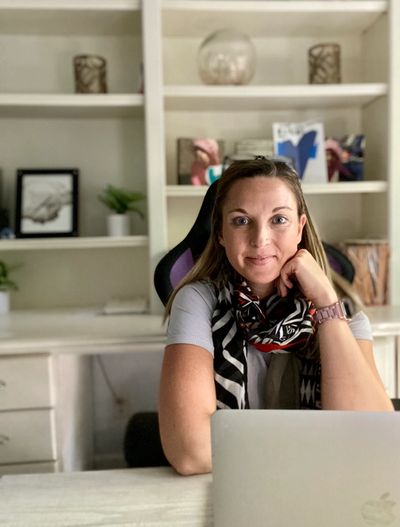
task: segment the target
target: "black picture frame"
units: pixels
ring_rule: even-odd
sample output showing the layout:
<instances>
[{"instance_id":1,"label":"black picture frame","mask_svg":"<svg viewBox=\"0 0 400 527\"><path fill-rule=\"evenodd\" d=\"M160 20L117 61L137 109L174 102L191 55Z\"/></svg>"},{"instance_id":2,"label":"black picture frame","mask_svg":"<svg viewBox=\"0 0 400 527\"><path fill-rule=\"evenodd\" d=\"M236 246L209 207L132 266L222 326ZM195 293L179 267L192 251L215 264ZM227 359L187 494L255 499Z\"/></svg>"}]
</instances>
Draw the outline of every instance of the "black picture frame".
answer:
<instances>
[{"instance_id":1,"label":"black picture frame","mask_svg":"<svg viewBox=\"0 0 400 527\"><path fill-rule=\"evenodd\" d=\"M15 234L17 238L35 238L68 237L78 236L78 199L79 169L72 168L17 169Z\"/></svg>"}]
</instances>

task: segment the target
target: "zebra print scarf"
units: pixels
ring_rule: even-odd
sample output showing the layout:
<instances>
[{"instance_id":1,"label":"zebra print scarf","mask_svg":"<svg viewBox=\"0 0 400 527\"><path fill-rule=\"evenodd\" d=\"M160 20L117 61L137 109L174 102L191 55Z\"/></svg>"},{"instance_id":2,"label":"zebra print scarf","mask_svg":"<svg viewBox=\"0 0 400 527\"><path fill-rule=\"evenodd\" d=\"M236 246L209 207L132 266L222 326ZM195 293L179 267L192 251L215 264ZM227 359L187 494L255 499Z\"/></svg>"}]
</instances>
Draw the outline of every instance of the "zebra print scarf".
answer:
<instances>
[{"instance_id":1,"label":"zebra print scarf","mask_svg":"<svg viewBox=\"0 0 400 527\"><path fill-rule=\"evenodd\" d=\"M320 361L307 357L309 350L313 348L315 331L314 310L310 302L297 294L291 294L284 298L274 294L262 301L254 295L244 279L240 279L236 285L228 281L221 290L217 290L217 302L212 317L212 332L214 348L214 375L218 409L240 409L249 408L248 392L247 388L248 344L265 353L295 353L300 360L300 408L320 408Z\"/></svg>"}]
</instances>

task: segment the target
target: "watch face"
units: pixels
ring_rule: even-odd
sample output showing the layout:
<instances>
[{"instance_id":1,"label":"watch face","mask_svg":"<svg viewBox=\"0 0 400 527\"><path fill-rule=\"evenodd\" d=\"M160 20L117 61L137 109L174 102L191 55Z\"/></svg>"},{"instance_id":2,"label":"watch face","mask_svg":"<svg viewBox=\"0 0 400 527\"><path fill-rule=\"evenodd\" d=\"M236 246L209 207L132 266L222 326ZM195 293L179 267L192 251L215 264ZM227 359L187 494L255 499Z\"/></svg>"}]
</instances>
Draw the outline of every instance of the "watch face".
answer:
<instances>
[{"instance_id":1,"label":"watch face","mask_svg":"<svg viewBox=\"0 0 400 527\"><path fill-rule=\"evenodd\" d=\"M352 315L353 311L352 306L350 299L344 298L341 302L344 309L344 311L346 315L346 317L350 319Z\"/></svg>"},{"instance_id":2,"label":"watch face","mask_svg":"<svg viewBox=\"0 0 400 527\"><path fill-rule=\"evenodd\" d=\"M339 300L337 305L337 309L341 317L342 315L346 320L350 320L350 315L348 307L344 301L343 300Z\"/></svg>"}]
</instances>

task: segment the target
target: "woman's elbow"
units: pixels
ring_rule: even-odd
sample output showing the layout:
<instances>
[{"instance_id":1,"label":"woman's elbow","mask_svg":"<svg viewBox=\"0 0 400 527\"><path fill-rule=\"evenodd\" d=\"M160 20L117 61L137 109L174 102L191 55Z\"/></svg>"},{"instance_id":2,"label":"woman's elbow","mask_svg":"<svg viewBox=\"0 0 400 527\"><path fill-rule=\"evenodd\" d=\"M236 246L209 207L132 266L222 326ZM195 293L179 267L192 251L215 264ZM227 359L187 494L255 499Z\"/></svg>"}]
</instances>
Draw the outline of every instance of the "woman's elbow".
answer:
<instances>
[{"instance_id":1,"label":"woman's elbow","mask_svg":"<svg viewBox=\"0 0 400 527\"><path fill-rule=\"evenodd\" d=\"M170 460L171 466L175 469L177 473L183 476L189 476L209 473L212 469L211 463L209 460L201 459L197 459L191 456L185 455L187 456L181 456L177 459L173 460Z\"/></svg>"},{"instance_id":2,"label":"woman's elbow","mask_svg":"<svg viewBox=\"0 0 400 527\"><path fill-rule=\"evenodd\" d=\"M211 472L212 468L211 440L210 433L210 420L208 416L207 419L202 422L197 421L188 425L171 427L171 423L166 427L160 427L161 442L166 458L177 473L186 476L198 474L203 474Z\"/></svg>"},{"instance_id":3,"label":"woman's elbow","mask_svg":"<svg viewBox=\"0 0 400 527\"><path fill-rule=\"evenodd\" d=\"M208 473L212 471L211 454L207 451L200 450L195 449L191 451L183 451L183 449L171 449L164 445L163 450L168 461L178 474L185 476L188 476Z\"/></svg>"}]
</instances>

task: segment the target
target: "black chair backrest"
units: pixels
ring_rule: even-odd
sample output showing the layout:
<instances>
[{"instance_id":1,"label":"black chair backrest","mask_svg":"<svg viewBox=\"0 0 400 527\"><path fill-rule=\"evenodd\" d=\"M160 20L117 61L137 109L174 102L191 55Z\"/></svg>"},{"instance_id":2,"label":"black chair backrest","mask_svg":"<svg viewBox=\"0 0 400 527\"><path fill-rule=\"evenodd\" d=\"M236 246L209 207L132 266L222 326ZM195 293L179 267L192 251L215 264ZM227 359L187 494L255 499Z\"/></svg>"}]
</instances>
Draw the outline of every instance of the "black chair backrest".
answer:
<instances>
[{"instance_id":1,"label":"black chair backrest","mask_svg":"<svg viewBox=\"0 0 400 527\"><path fill-rule=\"evenodd\" d=\"M174 288L192 267L203 251L208 241L211 230L211 217L216 195L218 181L215 181L207 190L197 217L191 229L184 239L167 253L160 261L156 267L154 275L154 283L158 296L165 306Z\"/></svg>"},{"instance_id":2,"label":"black chair backrest","mask_svg":"<svg viewBox=\"0 0 400 527\"><path fill-rule=\"evenodd\" d=\"M353 283L355 275L355 271L354 267L352 263L346 255L338 249L332 245L322 241L327 258L329 264L332 269L337 273L346 279L348 282Z\"/></svg>"}]
</instances>

